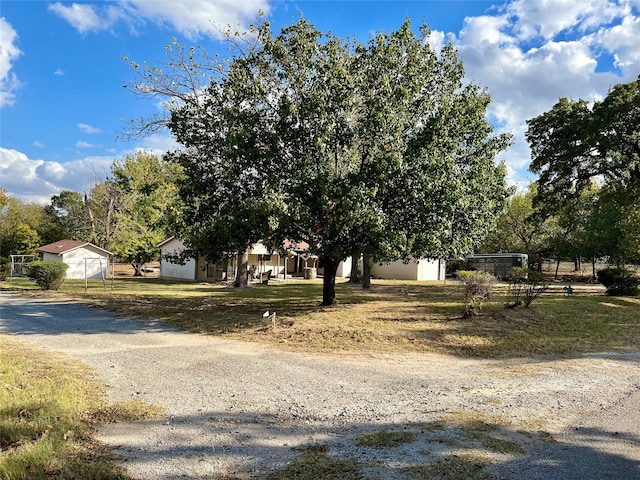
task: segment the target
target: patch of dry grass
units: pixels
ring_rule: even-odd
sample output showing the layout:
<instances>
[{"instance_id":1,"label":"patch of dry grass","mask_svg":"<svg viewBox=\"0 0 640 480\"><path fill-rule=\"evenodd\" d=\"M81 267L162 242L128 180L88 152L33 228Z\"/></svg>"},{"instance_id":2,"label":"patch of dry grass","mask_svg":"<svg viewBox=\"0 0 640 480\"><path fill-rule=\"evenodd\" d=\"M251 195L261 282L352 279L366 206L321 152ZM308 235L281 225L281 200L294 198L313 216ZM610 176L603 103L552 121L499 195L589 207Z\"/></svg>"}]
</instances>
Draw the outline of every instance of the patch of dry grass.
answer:
<instances>
[{"instance_id":1,"label":"patch of dry grass","mask_svg":"<svg viewBox=\"0 0 640 480\"><path fill-rule=\"evenodd\" d=\"M55 478L85 480L125 480L129 478L120 468L110 450L96 442L92 437L95 423L104 419L104 412L119 412L109 418L114 421L144 418L157 414L157 409L142 404L105 407L102 402L104 395L103 387L91 374L88 368L77 362L68 361L20 342L6 335L0 335L0 478L4 480L34 480Z\"/></svg>"},{"instance_id":2,"label":"patch of dry grass","mask_svg":"<svg viewBox=\"0 0 640 480\"><path fill-rule=\"evenodd\" d=\"M129 316L161 320L170 325L190 331L267 344L280 349L310 352L329 352L340 351L394 353L403 352L435 352L472 357L523 357L535 355L569 355L573 353L640 348L640 299L607 297L596 295L544 295L528 309L505 309L500 289L478 317L462 318L463 292L456 282L441 283L374 281L370 292L346 283L337 284L338 306L320 308L322 290L321 281L273 282L269 285L255 285L243 290L237 290L225 285L124 278L114 280L114 288L104 292L102 282L95 282L84 294L84 282L67 281L56 295L65 295ZM267 311L276 313L276 322L264 318L262 314Z\"/></svg>"},{"instance_id":3,"label":"patch of dry grass","mask_svg":"<svg viewBox=\"0 0 640 480\"><path fill-rule=\"evenodd\" d=\"M357 480L362 478L359 472L360 468L355 459L337 460L329 457L329 448L324 445L314 445L306 448L300 456L300 457L283 468L272 473L265 478L269 480L315 480L324 479Z\"/></svg>"},{"instance_id":4,"label":"patch of dry grass","mask_svg":"<svg viewBox=\"0 0 640 480\"><path fill-rule=\"evenodd\" d=\"M488 459L482 456L474 454L465 454L463 455L453 455L442 460L423 465L407 467L402 471L408 480L458 480L462 479L469 480L491 480L492 476L484 469L491 463Z\"/></svg>"}]
</instances>

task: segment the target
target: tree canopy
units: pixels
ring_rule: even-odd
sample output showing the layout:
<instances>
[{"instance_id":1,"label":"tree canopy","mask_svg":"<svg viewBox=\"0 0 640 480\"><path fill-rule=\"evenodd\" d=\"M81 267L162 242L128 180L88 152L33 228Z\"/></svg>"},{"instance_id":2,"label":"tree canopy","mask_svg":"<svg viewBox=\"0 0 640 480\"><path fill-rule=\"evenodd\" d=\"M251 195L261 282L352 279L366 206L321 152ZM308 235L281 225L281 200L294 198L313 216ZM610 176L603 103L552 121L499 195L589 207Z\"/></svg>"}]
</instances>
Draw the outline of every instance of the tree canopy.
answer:
<instances>
[{"instance_id":1,"label":"tree canopy","mask_svg":"<svg viewBox=\"0 0 640 480\"><path fill-rule=\"evenodd\" d=\"M114 161L111 167L111 176L105 183L107 190L113 192L116 200L115 222L118 228L114 230L110 248L119 258L130 263L134 269L134 275L141 276L141 269L145 263L155 260L159 257L158 244L173 232L175 220L179 215L180 208L178 198L177 183L181 173L177 165L164 161L157 156L148 152L140 151L133 155L129 155L120 161Z\"/></svg>"},{"instance_id":2,"label":"tree canopy","mask_svg":"<svg viewBox=\"0 0 640 480\"><path fill-rule=\"evenodd\" d=\"M637 214L640 201L640 76L637 81L613 86L604 100L591 104L583 99L574 101L563 98L550 110L528 121L527 137L532 151L531 172L539 174L538 191L534 202L539 214L548 216L564 212L564 224L574 224L577 234L571 248L577 255L592 258L606 258L615 263L633 262L639 259L636 239L640 236Z\"/></svg>"},{"instance_id":3,"label":"tree canopy","mask_svg":"<svg viewBox=\"0 0 640 480\"><path fill-rule=\"evenodd\" d=\"M551 207L565 204L576 198L596 180L604 185L610 193L615 193L623 202L637 201L640 190L640 76L637 81L613 86L605 99L591 105L584 99L574 101L563 98L549 111L529 120L526 136L532 152L531 172L539 174L537 203Z\"/></svg>"},{"instance_id":4,"label":"tree canopy","mask_svg":"<svg viewBox=\"0 0 640 480\"><path fill-rule=\"evenodd\" d=\"M224 75L211 75L209 86L195 96L182 94L172 107L169 128L183 148L166 157L183 166L185 176L179 187L185 206L181 235L194 252L203 253L213 260L223 254L242 250L259 239L279 248L284 239L307 242L324 266L323 305L335 303L335 272L339 262L356 251L365 252L380 261L414 258L445 258L471 253L500 212L507 196L504 166L496 164L495 156L510 143L509 135L494 135L485 115L491 96L474 83L464 84L464 68L451 44L437 52L427 44L428 26L422 25L420 37L414 33L408 20L397 31L376 34L366 45L322 33L303 19L274 35L267 21L255 27L253 47L234 55ZM162 93L170 74L163 72L163 84L148 76L143 91Z\"/></svg>"}]
</instances>

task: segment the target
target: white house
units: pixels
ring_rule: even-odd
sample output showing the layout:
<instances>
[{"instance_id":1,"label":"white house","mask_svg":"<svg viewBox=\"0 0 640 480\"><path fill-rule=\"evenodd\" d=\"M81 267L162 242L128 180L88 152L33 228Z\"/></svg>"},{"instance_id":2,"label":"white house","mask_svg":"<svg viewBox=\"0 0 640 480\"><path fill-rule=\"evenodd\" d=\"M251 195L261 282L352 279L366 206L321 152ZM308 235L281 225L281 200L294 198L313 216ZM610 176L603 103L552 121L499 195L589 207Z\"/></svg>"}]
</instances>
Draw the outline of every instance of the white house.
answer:
<instances>
[{"instance_id":1,"label":"white house","mask_svg":"<svg viewBox=\"0 0 640 480\"><path fill-rule=\"evenodd\" d=\"M283 278L290 276L303 276L309 268L316 268L318 263L317 257L308 253L309 245L303 242L293 243L286 240L280 250L271 250L260 242L252 245L249 250L248 268L251 276L258 280L263 273L270 271L272 277ZM171 260L171 255L178 255L184 251L186 247L182 239L171 237L161 242L158 246L161 250L160 277L198 281L221 281L233 279L235 275L236 261L235 254L215 264L208 263L204 257L187 259L183 265ZM350 274L350 261L346 267L345 262L341 262L338 275L346 276Z\"/></svg>"},{"instance_id":2,"label":"white house","mask_svg":"<svg viewBox=\"0 0 640 480\"><path fill-rule=\"evenodd\" d=\"M178 255L185 250L185 246L182 240L174 237L170 237L159 244L158 246L161 250L160 270L159 275L160 277L190 280L195 280L199 279L198 272L198 261L195 259L187 259L183 265L166 259L167 255ZM202 259L201 265L205 265L204 259Z\"/></svg>"},{"instance_id":3,"label":"white house","mask_svg":"<svg viewBox=\"0 0 640 480\"><path fill-rule=\"evenodd\" d=\"M323 271L322 264L316 256L308 253L309 246L304 242L294 243L285 241L280 251L271 251L263 244L259 242L251 246L249 250L248 269L253 278L259 279L262 273L270 271L272 277L303 276L307 278L315 278L315 274L307 276L309 268L321 275ZM182 253L186 249L183 241L175 237L171 237L157 245L161 250L160 277L198 281L222 281L234 278L236 265L235 254L216 264L208 264L203 256L196 259L187 259L183 265L171 261L168 257ZM376 278L406 280L445 280L445 261L421 259L418 263L414 259L406 263L399 261L372 266L371 273ZM350 256L339 264L336 274L337 277L349 277L351 273L352 258Z\"/></svg>"},{"instance_id":4,"label":"white house","mask_svg":"<svg viewBox=\"0 0 640 480\"><path fill-rule=\"evenodd\" d=\"M62 262L68 265L65 278L70 279L102 279L107 278L109 260L112 255L112 253L88 242L77 241L73 240L63 240L40 247L38 250L41 260L46 261Z\"/></svg>"},{"instance_id":5,"label":"white house","mask_svg":"<svg viewBox=\"0 0 640 480\"><path fill-rule=\"evenodd\" d=\"M432 281L433 280L445 280L446 274L446 262L442 260L437 260L421 259L418 261L411 259L406 263L400 260L384 264L376 264L372 266L371 273L374 278L405 280Z\"/></svg>"},{"instance_id":6,"label":"white house","mask_svg":"<svg viewBox=\"0 0 640 480\"><path fill-rule=\"evenodd\" d=\"M187 248L181 238L171 237L161 242L158 246L161 250L160 277L198 281L223 281L229 279L233 279L235 275L236 261L235 254L214 264L208 263L202 255L196 259L192 258L186 259L183 264L171 260L171 256L179 255ZM292 259L296 254L289 252L272 252L260 242L251 246L249 253L248 270L253 277L258 278L260 274L270 271L273 277L284 275L285 270L290 275L296 266Z\"/></svg>"}]
</instances>

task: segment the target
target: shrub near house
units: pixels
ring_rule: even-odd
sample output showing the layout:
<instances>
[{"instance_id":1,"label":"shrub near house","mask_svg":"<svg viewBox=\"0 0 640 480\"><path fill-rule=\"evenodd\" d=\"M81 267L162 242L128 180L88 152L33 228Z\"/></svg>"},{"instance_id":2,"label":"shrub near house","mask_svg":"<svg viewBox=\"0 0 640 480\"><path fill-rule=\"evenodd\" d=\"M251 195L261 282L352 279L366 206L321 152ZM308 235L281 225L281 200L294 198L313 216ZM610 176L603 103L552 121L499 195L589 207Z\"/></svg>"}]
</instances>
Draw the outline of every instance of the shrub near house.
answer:
<instances>
[{"instance_id":1,"label":"shrub near house","mask_svg":"<svg viewBox=\"0 0 640 480\"><path fill-rule=\"evenodd\" d=\"M41 290L58 290L64 281L68 265L63 263L50 261L37 261L29 264L28 271L28 276L39 286Z\"/></svg>"}]
</instances>

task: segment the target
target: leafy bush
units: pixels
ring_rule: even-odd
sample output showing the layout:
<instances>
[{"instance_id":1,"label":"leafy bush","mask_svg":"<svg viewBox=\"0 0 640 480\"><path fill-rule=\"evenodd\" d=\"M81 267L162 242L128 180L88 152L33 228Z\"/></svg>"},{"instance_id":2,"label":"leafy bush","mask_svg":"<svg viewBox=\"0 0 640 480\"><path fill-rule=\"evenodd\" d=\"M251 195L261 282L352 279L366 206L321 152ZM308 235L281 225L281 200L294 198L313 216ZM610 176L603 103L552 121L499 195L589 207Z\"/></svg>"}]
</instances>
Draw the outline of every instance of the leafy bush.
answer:
<instances>
[{"instance_id":1,"label":"leafy bush","mask_svg":"<svg viewBox=\"0 0 640 480\"><path fill-rule=\"evenodd\" d=\"M493 285L496 281L496 277L488 272L482 271L458 271L457 275L464 285L465 299L465 303L462 315L466 318L474 315L478 315L484 303L490 300Z\"/></svg>"},{"instance_id":2,"label":"leafy bush","mask_svg":"<svg viewBox=\"0 0 640 480\"><path fill-rule=\"evenodd\" d=\"M544 283L541 272L520 267L514 267L510 270L509 277L509 299L505 304L505 308L515 308L524 304L524 308L528 308L532 302L548 289L548 284Z\"/></svg>"},{"instance_id":3,"label":"leafy bush","mask_svg":"<svg viewBox=\"0 0 640 480\"><path fill-rule=\"evenodd\" d=\"M68 265L62 262L42 261L37 261L29 264L28 272L28 276L39 286L41 290L58 290L64 281L65 275Z\"/></svg>"},{"instance_id":4,"label":"leafy bush","mask_svg":"<svg viewBox=\"0 0 640 480\"><path fill-rule=\"evenodd\" d=\"M5 281L10 275L11 263L9 259L5 257L0 257L0 281Z\"/></svg>"},{"instance_id":5,"label":"leafy bush","mask_svg":"<svg viewBox=\"0 0 640 480\"><path fill-rule=\"evenodd\" d=\"M640 294L640 278L638 278L633 270L617 267L611 267L609 268L598 271L598 279L606 288L606 294L614 296L621 295L636 296Z\"/></svg>"}]
</instances>

